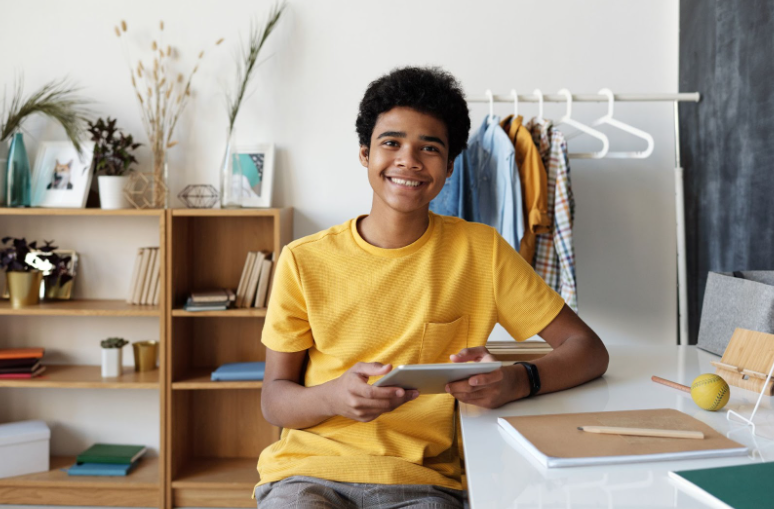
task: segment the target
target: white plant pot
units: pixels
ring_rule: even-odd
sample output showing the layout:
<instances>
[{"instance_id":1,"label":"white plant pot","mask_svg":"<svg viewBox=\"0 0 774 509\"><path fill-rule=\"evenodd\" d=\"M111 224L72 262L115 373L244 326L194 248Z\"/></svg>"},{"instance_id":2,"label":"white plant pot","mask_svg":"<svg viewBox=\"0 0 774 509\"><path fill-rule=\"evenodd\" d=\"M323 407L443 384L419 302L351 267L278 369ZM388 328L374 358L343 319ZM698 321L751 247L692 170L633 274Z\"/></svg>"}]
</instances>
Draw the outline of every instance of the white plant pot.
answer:
<instances>
[{"instance_id":1,"label":"white plant pot","mask_svg":"<svg viewBox=\"0 0 774 509\"><path fill-rule=\"evenodd\" d=\"M133 207L124 194L124 189L129 180L130 176L99 176L98 181L101 209L127 209Z\"/></svg>"},{"instance_id":2,"label":"white plant pot","mask_svg":"<svg viewBox=\"0 0 774 509\"><path fill-rule=\"evenodd\" d=\"M121 375L122 369L122 348L102 348L102 353L101 376L104 377L117 377Z\"/></svg>"}]
</instances>

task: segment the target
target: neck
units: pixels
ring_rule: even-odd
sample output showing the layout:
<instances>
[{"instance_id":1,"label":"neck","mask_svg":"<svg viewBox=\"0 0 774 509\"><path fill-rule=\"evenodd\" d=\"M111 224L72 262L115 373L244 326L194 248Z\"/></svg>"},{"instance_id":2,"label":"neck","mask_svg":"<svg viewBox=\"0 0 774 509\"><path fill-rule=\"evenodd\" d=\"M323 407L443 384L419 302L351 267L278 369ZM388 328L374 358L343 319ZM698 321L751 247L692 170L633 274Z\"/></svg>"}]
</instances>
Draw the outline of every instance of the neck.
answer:
<instances>
[{"instance_id":1,"label":"neck","mask_svg":"<svg viewBox=\"0 0 774 509\"><path fill-rule=\"evenodd\" d=\"M358 225L358 231L363 239L370 244L385 249L395 249L407 246L418 240L426 231L429 225L428 206L423 209L406 213L399 212L385 206L381 206L375 201L372 206L371 213L360 221Z\"/></svg>"}]
</instances>

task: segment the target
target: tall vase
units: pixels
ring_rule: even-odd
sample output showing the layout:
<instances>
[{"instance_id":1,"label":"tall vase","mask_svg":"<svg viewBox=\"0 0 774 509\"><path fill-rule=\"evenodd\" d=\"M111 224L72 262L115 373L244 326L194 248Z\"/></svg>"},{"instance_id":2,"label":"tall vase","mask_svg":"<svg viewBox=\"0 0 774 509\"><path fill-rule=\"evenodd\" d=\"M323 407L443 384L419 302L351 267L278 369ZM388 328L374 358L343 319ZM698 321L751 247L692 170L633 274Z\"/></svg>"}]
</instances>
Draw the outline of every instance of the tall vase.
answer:
<instances>
[{"instance_id":1,"label":"tall vase","mask_svg":"<svg viewBox=\"0 0 774 509\"><path fill-rule=\"evenodd\" d=\"M8 159L9 144L5 141L0 141L0 207L7 206L7 198L6 185L7 181Z\"/></svg>"},{"instance_id":2,"label":"tall vase","mask_svg":"<svg viewBox=\"0 0 774 509\"><path fill-rule=\"evenodd\" d=\"M154 208L169 208L170 204L169 200L168 175L167 148L161 143L155 143L152 151L153 161L153 177L152 196L151 201Z\"/></svg>"},{"instance_id":3,"label":"tall vase","mask_svg":"<svg viewBox=\"0 0 774 509\"><path fill-rule=\"evenodd\" d=\"M234 164L234 156L233 152L234 142L234 132L230 131L227 137L226 147L220 170L220 194L221 208L240 208L242 205L242 194L241 190L242 178L241 166Z\"/></svg>"},{"instance_id":4,"label":"tall vase","mask_svg":"<svg viewBox=\"0 0 774 509\"><path fill-rule=\"evenodd\" d=\"M31 173L29 161L23 139L23 134L17 132L12 139L7 159L6 180L6 205L9 207L29 207L31 203Z\"/></svg>"}]
</instances>

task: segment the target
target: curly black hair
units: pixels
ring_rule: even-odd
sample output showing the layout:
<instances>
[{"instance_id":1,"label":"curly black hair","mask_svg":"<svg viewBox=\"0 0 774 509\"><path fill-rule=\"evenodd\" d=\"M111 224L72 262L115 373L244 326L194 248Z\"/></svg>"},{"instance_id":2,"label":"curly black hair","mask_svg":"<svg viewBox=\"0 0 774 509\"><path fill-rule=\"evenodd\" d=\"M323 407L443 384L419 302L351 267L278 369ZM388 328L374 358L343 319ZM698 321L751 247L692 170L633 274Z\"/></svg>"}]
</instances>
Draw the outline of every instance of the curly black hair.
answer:
<instances>
[{"instance_id":1,"label":"curly black hair","mask_svg":"<svg viewBox=\"0 0 774 509\"><path fill-rule=\"evenodd\" d=\"M356 127L360 145L368 147L379 115L396 107L408 107L420 112L431 115L443 122L446 126L449 146L449 161L453 160L466 147L470 126L468 107L460 85L451 74L437 67L405 67L394 70L370 83L360 104Z\"/></svg>"}]
</instances>

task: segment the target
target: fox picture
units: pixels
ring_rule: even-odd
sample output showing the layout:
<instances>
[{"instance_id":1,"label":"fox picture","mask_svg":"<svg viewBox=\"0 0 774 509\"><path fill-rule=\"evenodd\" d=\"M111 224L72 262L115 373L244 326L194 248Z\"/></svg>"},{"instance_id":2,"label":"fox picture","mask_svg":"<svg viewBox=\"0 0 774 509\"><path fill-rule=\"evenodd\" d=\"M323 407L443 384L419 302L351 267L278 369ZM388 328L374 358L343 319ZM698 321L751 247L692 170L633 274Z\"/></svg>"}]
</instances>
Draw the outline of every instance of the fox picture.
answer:
<instances>
[{"instance_id":1,"label":"fox picture","mask_svg":"<svg viewBox=\"0 0 774 509\"><path fill-rule=\"evenodd\" d=\"M51 182L47 185L47 189L70 190L74 188L71 182L71 172L73 160L71 160L65 164L60 163L57 158L54 169Z\"/></svg>"}]
</instances>

